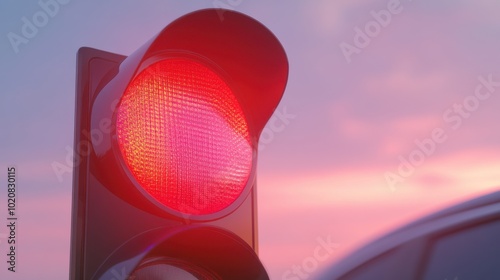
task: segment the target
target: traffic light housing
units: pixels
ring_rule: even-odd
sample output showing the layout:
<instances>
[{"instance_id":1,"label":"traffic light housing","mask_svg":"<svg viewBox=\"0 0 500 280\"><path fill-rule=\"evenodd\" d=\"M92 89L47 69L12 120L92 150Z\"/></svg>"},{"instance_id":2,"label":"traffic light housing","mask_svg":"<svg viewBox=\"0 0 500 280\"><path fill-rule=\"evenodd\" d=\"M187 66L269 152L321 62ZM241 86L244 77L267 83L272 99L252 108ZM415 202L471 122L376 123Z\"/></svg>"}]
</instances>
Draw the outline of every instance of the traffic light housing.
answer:
<instances>
[{"instance_id":1,"label":"traffic light housing","mask_svg":"<svg viewBox=\"0 0 500 280\"><path fill-rule=\"evenodd\" d=\"M194 12L177 19L128 57L90 48L81 48L78 53L75 128L75 149L79 160L75 162L73 184L73 204L70 275L72 279L269 279L257 256L256 177L257 150L260 133L281 99L287 81L288 63L283 47L272 33L260 23L245 15L230 10L208 9Z\"/></svg>"}]
</instances>

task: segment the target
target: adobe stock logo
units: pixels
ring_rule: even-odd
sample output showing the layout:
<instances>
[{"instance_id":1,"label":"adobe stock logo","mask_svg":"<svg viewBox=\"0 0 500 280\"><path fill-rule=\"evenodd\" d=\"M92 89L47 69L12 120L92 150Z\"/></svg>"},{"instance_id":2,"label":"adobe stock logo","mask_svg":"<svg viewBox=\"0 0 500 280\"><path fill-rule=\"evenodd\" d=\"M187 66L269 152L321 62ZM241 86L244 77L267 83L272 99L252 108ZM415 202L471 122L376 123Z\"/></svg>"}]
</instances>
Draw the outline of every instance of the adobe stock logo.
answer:
<instances>
[{"instance_id":1,"label":"adobe stock logo","mask_svg":"<svg viewBox=\"0 0 500 280\"><path fill-rule=\"evenodd\" d=\"M65 164L58 161L52 161L51 166L60 183L63 182L63 174L72 174L73 168L81 163L82 159L90 155L91 151L91 146L97 146L102 144L105 134L109 134L112 130L111 127L112 123L110 119L106 118L102 118L99 122L98 128L95 128L89 131L83 129L82 133L84 137L74 148L69 145L65 147L66 151ZM119 101L120 100L114 100L110 106L110 110L114 111Z\"/></svg>"},{"instance_id":2,"label":"adobe stock logo","mask_svg":"<svg viewBox=\"0 0 500 280\"><path fill-rule=\"evenodd\" d=\"M314 271L316 271L320 266L320 264L324 262L330 258L333 254L341 245L332 241L331 235L324 237L316 237L317 245L314 249L312 254L308 257L304 258L300 264L291 266L291 268L283 273L281 279L284 280L297 280L308 279Z\"/></svg>"},{"instance_id":3,"label":"adobe stock logo","mask_svg":"<svg viewBox=\"0 0 500 280\"><path fill-rule=\"evenodd\" d=\"M267 145L271 143L274 139L275 135L284 131L287 126L290 125L291 121L298 117L294 114L292 114L287 112L287 108L288 107L284 106L280 109L275 111L275 112L266 125L261 134L258 147L259 151L263 151Z\"/></svg>"},{"instance_id":4,"label":"adobe stock logo","mask_svg":"<svg viewBox=\"0 0 500 280\"><path fill-rule=\"evenodd\" d=\"M72 0L39 0L38 3L40 10L37 11L29 18L25 16L21 17L22 25L19 33L11 32L7 33L7 37L12 47L13 51L17 54L20 50L19 48L21 44L28 44L30 40L34 38L38 33L40 29L44 27L49 23L50 19L55 17L59 13L61 5L66 5Z\"/></svg>"},{"instance_id":5,"label":"adobe stock logo","mask_svg":"<svg viewBox=\"0 0 500 280\"><path fill-rule=\"evenodd\" d=\"M100 145L104 138L104 134L109 134L111 131L111 119L102 119L99 124L99 128L92 129L91 131L83 130L82 133L86 139L81 140L73 149L69 144L65 148L66 152L65 163L62 163L58 161L52 161L51 166L60 183L64 181L63 175L67 173L68 174L72 174L74 166L78 166L81 162L83 158L89 156L91 152L91 145Z\"/></svg>"},{"instance_id":6,"label":"adobe stock logo","mask_svg":"<svg viewBox=\"0 0 500 280\"><path fill-rule=\"evenodd\" d=\"M429 157L430 157L436 152L440 145L443 145L449 138L447 130L452 131L458 130L464 125L465 121L471 117L473 113L477 110L500 89L500 79L494 79L493 74L485 76L478 76L478 82L473 93L468 95L459 103L454 103L442 113L442 120L447 126L436 127L430 131L429 135L423 139L414 139L415 146L406 156L398 155L399 166L393 171L387 171L384 175L386 182L392 192L396 191L396 187L416 172L417 168L423 165Z\"/></svg>"},{"instance_id":7,"label":"adobe stock logo","mask_svg":"<svg viewBox=\"0 0 500 280\"><path fill-rule=\"evenodd\" d=\"M224 19L224 13L228 10L233 10L237 7L242 4L243 0L214 0L212 4L213 4L213 7L219 9L217 12L218 15L220 20L223 21Z\"/></svg>"},{"instance_id":8,"label":"adobe stock logo","mask_svg":"<svg viewBox=\"0 0 500 280\"><path fill-rule=\"evenodd\" d=\"M357 26L354 29L353 45L344 41L339 44L340 49L348 64L351 63L353 54L360 54L362 50L368 47L374 38L375 38L381 33L383 29L389 26L392 21L394 16L400 14L403 10L403 6L400 0L389 0L386 5L386 9L379 10L378 12L373 9L370 13L372 19L365 24L363 29ZM408 0L406 1L410 2L413 0Z\"/></svg>"}]
</instances>

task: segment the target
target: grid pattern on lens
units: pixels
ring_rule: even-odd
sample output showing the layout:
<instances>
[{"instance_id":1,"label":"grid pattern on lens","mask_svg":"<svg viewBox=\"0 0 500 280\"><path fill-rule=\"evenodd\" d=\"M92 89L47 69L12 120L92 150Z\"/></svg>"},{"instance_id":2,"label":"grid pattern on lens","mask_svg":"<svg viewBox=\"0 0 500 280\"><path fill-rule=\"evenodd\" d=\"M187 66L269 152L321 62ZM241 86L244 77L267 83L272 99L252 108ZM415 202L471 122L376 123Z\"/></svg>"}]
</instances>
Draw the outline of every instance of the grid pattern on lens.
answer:
<instances>
[{"instance_id":1,"label":"grid pattern on lens","mask_svg":"<svg viewBox=\"0 0 500 280\"><path fill-rule=\"evenodd\" d=\"M159 202L172 209L181 213L199 215L216 213L230 205L237 199L245 187L252 167L252 150L247 123L240 106L231 90L221 77L206 66L188 59L175 58L162 60L151 65L138 74L127 88L117 109L116 122L116 132L118 144L123 158L131 173L143 189Z\"/></svg>"}]
</instances>

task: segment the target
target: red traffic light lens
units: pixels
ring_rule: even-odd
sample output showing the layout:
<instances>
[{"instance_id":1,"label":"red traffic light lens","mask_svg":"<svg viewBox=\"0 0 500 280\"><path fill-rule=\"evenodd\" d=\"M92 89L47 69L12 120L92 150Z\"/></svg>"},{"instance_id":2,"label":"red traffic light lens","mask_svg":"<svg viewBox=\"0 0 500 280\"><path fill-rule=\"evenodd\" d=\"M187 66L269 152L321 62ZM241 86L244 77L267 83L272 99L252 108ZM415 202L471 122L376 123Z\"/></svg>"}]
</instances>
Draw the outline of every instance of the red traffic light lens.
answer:
<instances>
[{"instance_id":1,"label":"red traffic light lens","mask_svg":"<svg viewBox=\"0 0 500 280\"><path fill-rule=\"evenodd\" d=\"M187 58L172 58L159 61L148 66L137 75L128 86L117 109L116 118L116 132L118 145L124 161L134 178L145 191L160 203L178 212L195 215L200 215L216 213L232 204L240 195L246 186L252 167L253 154L248 127L244 114L231 89L221 76L203 64Z\"/></svg>"}]
</instances>

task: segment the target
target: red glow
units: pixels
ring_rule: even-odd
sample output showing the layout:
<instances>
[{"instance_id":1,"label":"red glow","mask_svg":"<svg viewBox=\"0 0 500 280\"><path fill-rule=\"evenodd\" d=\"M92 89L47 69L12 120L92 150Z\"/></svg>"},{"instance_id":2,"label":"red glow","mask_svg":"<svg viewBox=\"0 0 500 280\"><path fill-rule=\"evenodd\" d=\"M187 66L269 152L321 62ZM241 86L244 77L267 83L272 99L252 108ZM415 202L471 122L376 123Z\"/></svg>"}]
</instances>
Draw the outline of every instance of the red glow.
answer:
<instances>
[{"instance_id":1,"label":"red glow","mask_svg":"<svg viewBox=\"0 0 500 280\"><path fill-rule=\"evenodd\" d=\"M138 74L128 87L117 110L116 121L116 131L118 144L124 160L132 174L143 189L163 205L182 213L198 215L215 213L232 204L239 196L245 187L252 167L252 150L248 128L244 115L230 88L220 76L202 64L186 59L177 58L162 60L151 65Z\"/></svg>"}]
</instances>

